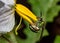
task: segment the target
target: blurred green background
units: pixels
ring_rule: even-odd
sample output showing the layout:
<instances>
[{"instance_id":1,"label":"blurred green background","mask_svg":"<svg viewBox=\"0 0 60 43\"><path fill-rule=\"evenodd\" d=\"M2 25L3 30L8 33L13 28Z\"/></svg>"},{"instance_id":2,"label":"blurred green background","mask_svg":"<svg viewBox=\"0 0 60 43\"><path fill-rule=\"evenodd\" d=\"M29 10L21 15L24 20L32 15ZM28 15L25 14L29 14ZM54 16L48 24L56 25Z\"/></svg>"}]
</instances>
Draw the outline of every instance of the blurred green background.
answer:
<instances>
[{"instance_id":1,"label":"blurred green background","mask_svg":"<svg viewBox=\"0 0 60 43\"><path fill-rule=\"evenodd\" d=\"M20 3L24 5L30 9L37 17L42 17L43 21L47 24L46 25L45 27L46 27L43 32L42 37L40 40L41 32L43 30L41 30L37 33L32 32L29 28L29 23L23 19L22 24L21 23L22 28L19 30L18 31L19 34L17 35L14 33L16 26L14 28L12 32L5 34L3 35L5 36L0 37L0 43L60 43L60 0L17 0L17 3ZM15 13L16 25L18 25L19 21L19 15L18 17L17 13ZM42 12L42 16L41 15ZM5 38L4 39L4 37L5 37Z\"/></svg>"}]
</instances>

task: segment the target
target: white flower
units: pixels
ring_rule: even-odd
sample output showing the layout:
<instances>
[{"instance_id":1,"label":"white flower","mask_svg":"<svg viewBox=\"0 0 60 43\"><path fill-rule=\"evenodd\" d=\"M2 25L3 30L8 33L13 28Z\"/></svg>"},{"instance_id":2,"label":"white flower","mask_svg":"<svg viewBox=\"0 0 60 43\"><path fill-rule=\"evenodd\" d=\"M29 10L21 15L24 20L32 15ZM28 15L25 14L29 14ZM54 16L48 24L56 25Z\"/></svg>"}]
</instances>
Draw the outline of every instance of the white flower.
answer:
<instances>
[{"instance_id":1,"label":"white flower","mask_svg":"<svg viewBox=\"0 0 60 43\"><path fill-rule=\"evenodd\" d=\"M10 6L14 5L14 0L0 0L1 3L2 1L0 8L0 33L5 33L10 32L13 28L15 24L14 13L14 9L11 7L7 5L12 5ZM3 6L3 4L4 4L4 5Z\"/></svg>"}]
</instances>

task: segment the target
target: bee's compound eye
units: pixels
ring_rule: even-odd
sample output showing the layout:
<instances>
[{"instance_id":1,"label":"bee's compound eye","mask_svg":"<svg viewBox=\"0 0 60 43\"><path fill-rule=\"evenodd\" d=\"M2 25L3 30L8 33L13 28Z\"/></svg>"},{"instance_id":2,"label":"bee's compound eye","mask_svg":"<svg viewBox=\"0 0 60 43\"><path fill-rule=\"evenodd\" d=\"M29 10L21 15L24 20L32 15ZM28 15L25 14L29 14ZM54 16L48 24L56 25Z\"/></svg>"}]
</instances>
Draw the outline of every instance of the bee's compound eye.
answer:
<instances>
[{"instance_id":1,"label":"bee's compound eye","mask_svg":"<svg viewBox=\"0 0 60 43\"><path fill-rule=\"evenodd\" d=\"M30 25L30 29L34 32L38 32L40 30L39 27L38 27L34 25Z\"/></svg>"},{"instance_id":2,"label":"bee's compound eye","mask_svg":"<svg viewBox=\"0 0 60 43\"><path fill-rule=\"evenodd\" d=\"M1 1L0 2L0 8L2 8L5 4Z\"/></svg>"}]
</instances>

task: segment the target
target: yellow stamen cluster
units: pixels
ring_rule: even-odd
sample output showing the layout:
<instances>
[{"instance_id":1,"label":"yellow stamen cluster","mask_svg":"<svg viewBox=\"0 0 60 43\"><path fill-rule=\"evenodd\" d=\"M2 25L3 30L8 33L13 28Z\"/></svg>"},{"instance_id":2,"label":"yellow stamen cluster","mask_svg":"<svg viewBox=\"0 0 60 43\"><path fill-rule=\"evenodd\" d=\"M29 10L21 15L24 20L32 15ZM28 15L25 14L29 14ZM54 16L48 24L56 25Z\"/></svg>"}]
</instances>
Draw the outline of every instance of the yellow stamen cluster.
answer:
<instances>
[{"instance_id":1,"label":"yellow stamen cluster","mask_svg":"<svg viewBox=\"0 0 60 43\"><path fill-rule=\"evenodd\" d=\"M31 18L33 21L37 21L37 17L26 7L21 4L16 4L16 10L17 10L17 12L20 12L18 13L19 15L23 15L30 18L28 18L27 19ZM27 20L27 21L29 21ZM20 13L20 14L19 13ZM22 17L22 16L21 17Z\"/></svg>"},{"instance_id":2,"label":"yellow stamen cluster","mask_svg":"<svg viewBox=\"0 0 60 43\"><path fill-rule=\"evenodd\" d=\"M16 4L15 9L19 16L20 16L24 19L29 22L30 25L34 25L34 23L32 23L38 21L37 17L31 12L28 8L21 4ZM18 27L18 26L17 25L17 27Z\"/></svg>"}]
</instances>

